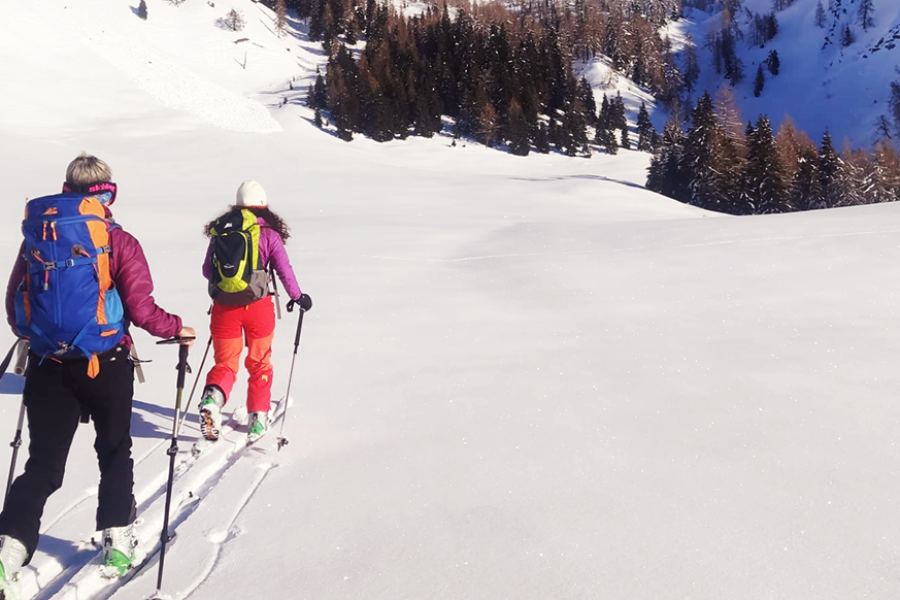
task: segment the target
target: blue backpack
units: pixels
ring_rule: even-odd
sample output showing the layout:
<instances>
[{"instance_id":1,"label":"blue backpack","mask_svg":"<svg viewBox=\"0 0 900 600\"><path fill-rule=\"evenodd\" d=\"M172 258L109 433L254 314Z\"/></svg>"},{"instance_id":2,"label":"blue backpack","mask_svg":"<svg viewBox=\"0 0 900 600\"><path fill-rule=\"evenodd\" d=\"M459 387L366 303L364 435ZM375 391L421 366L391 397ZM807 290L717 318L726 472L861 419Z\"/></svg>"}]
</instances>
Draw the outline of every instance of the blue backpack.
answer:
<instances>
[{"instance_id":1,"label":"blue backpack","mask_svg":"<svg viewBox=\"0 0 900 600\"><path fill-rule=\"evenodd\" d=\"M123 306L110 276L110 258L109 233L116 225L106 218L103 204L96 194L64 193L35 199L28 202L22 228L25 240L23 257L26 264L26 275L15 296L16 328L19 334L29 338L31 350L42 357L52 356L63 359L86 357L90 359L88 373L93 378L100 370L96 355L114 348L121 340L125 332Z\"/></svg>"}]
</instances>

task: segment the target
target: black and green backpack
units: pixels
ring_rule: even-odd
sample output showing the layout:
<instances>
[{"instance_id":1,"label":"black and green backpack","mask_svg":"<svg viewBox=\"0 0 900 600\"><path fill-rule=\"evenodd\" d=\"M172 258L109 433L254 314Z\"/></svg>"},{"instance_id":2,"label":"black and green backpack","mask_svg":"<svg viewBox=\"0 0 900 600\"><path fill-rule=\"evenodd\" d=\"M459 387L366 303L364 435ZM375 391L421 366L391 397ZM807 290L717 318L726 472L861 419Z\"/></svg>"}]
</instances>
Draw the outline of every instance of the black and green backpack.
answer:
<instances>
[{"instance_id":1,"label":"black and green backpack","mask_svg":"<svg viewBox=\"0 0 900 600\"><path fill-rule=\"evenodd\" d=\"M268 295L267 274L260 262L259 244L260 230L256 215L249 210L243 209L231 213L215 221L210 230L212 249L212 274L209 284L209 295L217 302L224 305L237 306L247 305Z\"/></svg>"}]
</instances>

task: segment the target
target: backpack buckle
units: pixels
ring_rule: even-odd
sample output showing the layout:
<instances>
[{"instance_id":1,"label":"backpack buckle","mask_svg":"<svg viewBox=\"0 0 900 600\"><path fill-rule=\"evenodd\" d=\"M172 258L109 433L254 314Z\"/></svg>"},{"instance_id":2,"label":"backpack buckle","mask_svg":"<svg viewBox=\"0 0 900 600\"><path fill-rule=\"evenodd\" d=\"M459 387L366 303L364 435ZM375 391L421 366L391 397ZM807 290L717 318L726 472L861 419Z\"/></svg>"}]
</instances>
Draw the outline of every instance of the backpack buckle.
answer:
<instances>
[{"instance_id":1,"label":"backpack buckle","mask_svg":"<svg viewBox=\"0 0 900 600\"><path fill-rule=\"evenodd\" d=\"M47 271L56 269L57 267L56 263L50 262L43 262L42 264L44 272L45 271Z\"/></svg>"},{"instance_id":2,"label":"backpack buckle","mask_svg":"<svg viewBox=\"0 0 900 600\"><path fill-rule=\"evenodd\" d=\"M68 259L66 259L65 264L66 267L71 267L75 266L75 262L74 259L70 258Z\"/></svg>"}]
</instances>

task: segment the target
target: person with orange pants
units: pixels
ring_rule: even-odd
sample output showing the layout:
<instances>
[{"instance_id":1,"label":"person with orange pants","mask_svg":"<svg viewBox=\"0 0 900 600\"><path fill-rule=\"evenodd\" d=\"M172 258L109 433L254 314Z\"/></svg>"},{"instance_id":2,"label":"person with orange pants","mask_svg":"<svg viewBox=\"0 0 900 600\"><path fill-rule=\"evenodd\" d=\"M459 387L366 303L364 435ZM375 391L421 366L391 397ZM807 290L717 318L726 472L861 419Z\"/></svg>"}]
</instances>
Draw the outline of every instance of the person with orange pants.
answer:
<instances>
[{"instance_id":1,"label":"person with orange pants","mask_svg":"<svg viewBox=\"0 0 900 600\"><path fill-rule=\"evenodd\" d=\"M247 409L249 414L248 438L252 443L268 431L273 371L271 360L271 347L275 326L274 304L268 294L267 273L271 266L282 282L284 290L291 299L287 306L289 312L295 304L308 311L312 306L311 297L301 292L284 246L290 236L287 224L268 207L265 191L259 183L250 180L244 182L237 191L237 202L227 212L208 224L206 230L211 239L203 267L203 274L209 280L213 304L210 326L215 364L206 376L206 384L200 402L200 425L203 436L209 440L217 440L220 434L223 407L230 397L238 371L244 345L249 349L244 364L248 373ZM248 252L258 252L258 262L246 289L239 294L223 293L215 286L232 262L241 260L243 254L235 261L229 261L218 254L228 252L215 244L215 237L223 232L216 229L230 228L237 231L241 226L255 231L245 239L253 239Z\"/></svg>"}]
</instances>

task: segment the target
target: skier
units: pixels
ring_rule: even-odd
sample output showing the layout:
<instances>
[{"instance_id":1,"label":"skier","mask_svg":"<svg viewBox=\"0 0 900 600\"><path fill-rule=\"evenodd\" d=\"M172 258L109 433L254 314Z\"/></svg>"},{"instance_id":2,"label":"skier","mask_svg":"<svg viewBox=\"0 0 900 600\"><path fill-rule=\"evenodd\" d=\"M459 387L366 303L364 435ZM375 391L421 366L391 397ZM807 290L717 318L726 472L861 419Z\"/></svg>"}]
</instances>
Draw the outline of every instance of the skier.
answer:
<instances>
[{"instance_id":1,"label":"skier","mask_svg":"<svg viewBox=\"0 0 900 600\"><path fill-rule=\"evenodd\" d=\"M275 325L274 306L268 290L268 269L273 267L291 300L286 304L289 312L296 305L307 311L313 306L310 296L301 292L284 246L290 236L287 224L268 207L266 193L258 181L246 180L237 189L236 202L227 212L206 225L206 234L211 239L202 271L209 284L210 295L213 299L210 328L215 364L208 374L199 406L201 432L207 440L218 440L222 421L222 409L230 396L236 377L245 340L249 351L244 364L248 371L247 409L249 414L248 441L253 443L268 431L273 369L271 363L271 346Z\"/></svg>"},{"instance_id":2,"label":"skier","mask_svg":"<svg viewBox=\"0 0 900 600\"><path fill-rule=\"evenodd\" d=\"M114 223L110 209L117 195L108 164L84 152L68 165L63 194L36 199L29 202L23 227L25 238L9 278L6 297L7 319L17 337L28 337L31 345L23 395L27 413L30 440L24 472L13 482L0 519L0 599L12 595L10 587L14 574L31 560L38 542L41 517L47 498L62 485L67 455L81 416L93 419L100 475L96 529L103 532L104 563L120 574L133 565L137 543L133 529L136 507L134 498L131 423L134 366L130 359L130 323L160 337L180 336L194 338L194 329L183 326L180 317L165 312L155 302L149 268L138 240ZM52 342L60 331L80 332L70 343ZM49 312L63 323L40 319ZM86 310L88 324L83 326L77 319ZM64 218L64 210L76 210L77 217ZM72 259L55 262L51 259L68 256L70 248ZM83 235L81 243L70 242L78 235Z\"/></svg>"}]
</instances>

